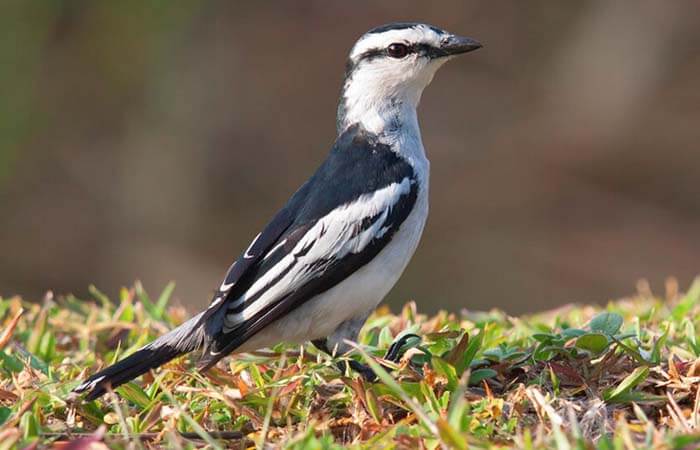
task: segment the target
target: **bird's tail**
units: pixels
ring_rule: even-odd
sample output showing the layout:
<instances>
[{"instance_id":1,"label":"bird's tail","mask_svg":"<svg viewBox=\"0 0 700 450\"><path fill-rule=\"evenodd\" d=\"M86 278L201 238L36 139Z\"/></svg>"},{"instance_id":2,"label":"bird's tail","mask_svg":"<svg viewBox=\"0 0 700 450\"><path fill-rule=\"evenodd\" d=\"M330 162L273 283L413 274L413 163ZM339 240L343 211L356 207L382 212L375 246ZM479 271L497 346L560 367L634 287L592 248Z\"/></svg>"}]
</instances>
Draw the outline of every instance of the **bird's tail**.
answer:
<instances>
[{"instance_id":1,"label":"bird's tail","mask_svg":"<svg viewBox=\"0 0 700 450\"><path fill-rule=\"evenodd\" d=\"M91 376L72 391L79 394L87 392L86 399L92 400L101 396L110 388L114 388L135 378L153 368L159 367L177 356L191 352L202 346L204 339L204 328L200 320L203 313L201 313L159 338L138 350L126 358L114 364Z\"/></svg>"}]
</instances>

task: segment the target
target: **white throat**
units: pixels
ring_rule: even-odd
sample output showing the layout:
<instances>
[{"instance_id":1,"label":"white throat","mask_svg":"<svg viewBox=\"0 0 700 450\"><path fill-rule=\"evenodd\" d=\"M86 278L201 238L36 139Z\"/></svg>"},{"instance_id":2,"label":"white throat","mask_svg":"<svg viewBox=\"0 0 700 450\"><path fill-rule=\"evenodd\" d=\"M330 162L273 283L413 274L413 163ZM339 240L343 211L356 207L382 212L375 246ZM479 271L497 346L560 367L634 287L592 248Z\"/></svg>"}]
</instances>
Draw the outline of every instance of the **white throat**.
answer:
<instances>
[{"instance_id":1,"label":"white throat","mask_svg":"<svg viewBox=\"0 0 700 450\"><path fill-rule=\"evenodd\" d=\"M418 131L418 125L416 109L419 103L423 90L432 78L432 73L410 83L403 82L398 87L378 71L368 70L359 70L345 81L338 111L338 130L339 134L352 124L359 124L368 131L380 135L384 135L392 133Z\"/></svg>"},{"instance_id":2,"label":"white throat","mask_svg":"<svg viewBox=\"0 0 700 450\"><path fill-rule=\"evenodd\" d=\"M423 71L421 75L408 80L401 74L394 77L382 70L362 69L356 71L346 78L339 105L337 126L339 135L351 125L358 124L368 131L378 136L380 140L390 145L392 149L408 160L426 182L429 168L422 141L417 115L417 109L423 90L430 82L440 64Z\"/></svg>"}]
</instances>

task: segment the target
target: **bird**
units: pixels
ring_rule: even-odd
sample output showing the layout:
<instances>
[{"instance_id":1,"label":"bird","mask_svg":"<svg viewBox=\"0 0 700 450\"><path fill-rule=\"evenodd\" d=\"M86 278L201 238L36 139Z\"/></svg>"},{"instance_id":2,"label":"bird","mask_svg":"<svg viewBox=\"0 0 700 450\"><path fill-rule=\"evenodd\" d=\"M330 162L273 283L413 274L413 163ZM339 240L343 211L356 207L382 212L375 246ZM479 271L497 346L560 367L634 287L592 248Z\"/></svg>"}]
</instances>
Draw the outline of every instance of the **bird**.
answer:
<instances>
[{"instance_id":1,"label":"bird","mask_svg":"<svg viewBox=\"0 0 700 450\"><path fill-rule=\"evenodd\" d=\"M357 39L348 56L336 118L337 137L327 157L313 174L291 197L232 264L206 309L118 362L94 374L78 385L72 392L91 400L128 381L181 355L201 350L197 368L206 371L226 355L265 348L281 342L302 343L310 341L322 351L335 355L347 353L366 320L396 283L416 250L428 216L429 164L422 141L417 112L422 93L442 65L456 56L483 47L479 42L424 23L389 23L372 29ZM369 376L369 368L351 359L349 367ZM386 357L395 358L398 346L392 344Z\"/></svg>"}]
</instances>

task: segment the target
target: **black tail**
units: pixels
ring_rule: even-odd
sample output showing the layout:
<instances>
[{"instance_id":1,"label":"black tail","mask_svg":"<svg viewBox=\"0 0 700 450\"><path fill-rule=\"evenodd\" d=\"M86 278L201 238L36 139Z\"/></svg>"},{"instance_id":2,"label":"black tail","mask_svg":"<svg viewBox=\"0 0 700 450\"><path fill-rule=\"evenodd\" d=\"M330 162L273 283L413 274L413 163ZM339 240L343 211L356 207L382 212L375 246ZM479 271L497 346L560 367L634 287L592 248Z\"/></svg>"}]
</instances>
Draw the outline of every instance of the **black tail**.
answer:
<instances>
[{"instance_id":1,"label":"black tail","mask_svg":"<svg viewBox=\"0 0 700 450\"><path fill-rule=\"evenodd\" d=\"M135 378L151 369L156 368L176 357L193 351L203 344L204 334L200 319L203 314L199 314L168 333L164 335L122 360L91 376L72 391L78 393L87 392L86 399L91 401L107 392L108 387L114 388Z\"/></svg>"},{"instance_id":2,"label":"black tail","mask_svg":"<svg viewBox=\"0 0 700 450\"><path fill-rule=\"evenodd\" d=\"M144 347L122 360L91 376L73 390L78 393L88 392L85 399L92 400L106 393L108 387L115 388L120 385L131 380L153 368L159 367L182 353L174 349L165 347L156 349L152 348Z\"/></svg>"}]
</instances>

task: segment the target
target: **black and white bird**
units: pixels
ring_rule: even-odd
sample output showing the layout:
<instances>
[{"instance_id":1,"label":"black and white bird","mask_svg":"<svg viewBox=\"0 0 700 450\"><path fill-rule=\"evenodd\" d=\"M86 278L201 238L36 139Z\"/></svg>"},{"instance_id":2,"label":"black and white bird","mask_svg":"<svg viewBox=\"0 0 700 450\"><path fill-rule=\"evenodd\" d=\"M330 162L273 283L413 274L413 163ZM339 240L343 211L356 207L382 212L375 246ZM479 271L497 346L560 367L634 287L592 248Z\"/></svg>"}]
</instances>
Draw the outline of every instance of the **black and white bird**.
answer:
<instances>
[{"instance_id":1,"label":"black and white bird","mask_svg":"<svg viewBox=\"0 0 700 450\"><path fill-rule=\"evenodd\" d=\"M341 354L349 349L346 340L354 341L367 318L398 280L418 246L428 213L429 163L424 151L416 111L423 91L442 64L456 56L482 47L476 40L454 35L433 26L419 23L393 23L370 30L359 39L350 52L337 115L337 138L327 158L312 176L290 199L231 266L207 309L119 362L91 376L74 390L78 393L87 392L87 398L92 399L180 355L202 349L198 367L205 371L229 353L256 350L281 342L300 343L310 340L323 351Z\"/></svg>"}]
</instances>

